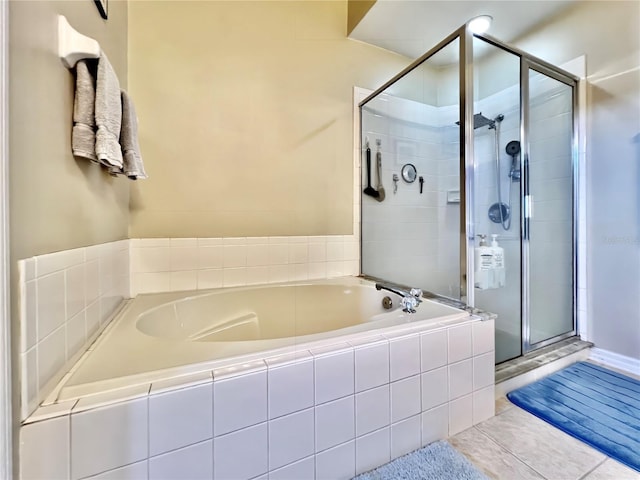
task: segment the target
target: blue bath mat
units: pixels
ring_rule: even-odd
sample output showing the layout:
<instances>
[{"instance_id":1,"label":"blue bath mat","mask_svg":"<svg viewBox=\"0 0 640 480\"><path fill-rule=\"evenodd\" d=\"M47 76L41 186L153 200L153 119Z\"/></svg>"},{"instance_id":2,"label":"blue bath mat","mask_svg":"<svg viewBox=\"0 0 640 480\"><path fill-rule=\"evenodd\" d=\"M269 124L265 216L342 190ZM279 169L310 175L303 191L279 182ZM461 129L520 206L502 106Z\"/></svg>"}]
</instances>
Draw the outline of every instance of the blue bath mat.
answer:
<instances>
[{"instance_id":1,"label":"blue bath mat","mask_svg":"<svg viewBox=\"0 0 640 480\"><path fill-rule=\"evenodd\" d=\"M589 363L580 362L534 383L511 392L507 396L511 402L597 450L640 472L640 381Z\"/></svg>"},{"instance_id":2,"label":"blue bath mat","mask_svg":"<svg viewBox=\"0 0 640 480\"><path fill-rule=\"evenodd\" d=\"M457 451L447 441L438 441L418 450L398 458L380 467L357 476L354 480L473 480L488 480L488 478L473 466L466 457Z\"/></svg>"}]
</instances>

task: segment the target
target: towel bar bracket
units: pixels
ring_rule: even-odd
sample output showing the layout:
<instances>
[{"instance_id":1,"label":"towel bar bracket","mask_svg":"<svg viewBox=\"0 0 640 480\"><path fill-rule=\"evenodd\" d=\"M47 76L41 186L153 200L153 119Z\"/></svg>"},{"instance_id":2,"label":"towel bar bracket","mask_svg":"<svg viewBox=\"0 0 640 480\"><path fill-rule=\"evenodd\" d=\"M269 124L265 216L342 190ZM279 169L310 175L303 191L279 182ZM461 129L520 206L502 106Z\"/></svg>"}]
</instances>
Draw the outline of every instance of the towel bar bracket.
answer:
<instances>
[{"instance_id":1,"label":"towel bar bracket","mask_svg":"<svg viewBox=\"0 0 640 480\"><path fill-rule=\"evenodd\" d=\"M64 65L68 68L74 68L76 63L81 59L90 58L99 58L101 49L99 43L95 40L79 33L70 25L65 16L59 14L58 19L58 53Z\"/></svg>"}]
</instances>

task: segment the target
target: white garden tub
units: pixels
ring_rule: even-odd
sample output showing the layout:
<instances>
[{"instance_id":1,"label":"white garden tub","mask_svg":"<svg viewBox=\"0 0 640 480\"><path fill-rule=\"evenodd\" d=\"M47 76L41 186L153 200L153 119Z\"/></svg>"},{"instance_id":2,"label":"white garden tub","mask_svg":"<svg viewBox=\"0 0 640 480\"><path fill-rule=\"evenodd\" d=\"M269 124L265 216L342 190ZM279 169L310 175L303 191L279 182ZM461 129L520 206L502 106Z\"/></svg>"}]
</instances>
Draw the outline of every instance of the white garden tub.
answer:
<instances>
[{"instance_id":1,"label":"white garden tub","mask_svg":"<svg viewBox=\"0 0 640 480\"><path fill-rule=\"evenodd\" d=\"M56 402L213 370L221 367L268 358L278 354L362 338L376 334L418 328L423 329L430 325L436 328L470 320L470 313L425 299L414 314L407 314L399 308L399 296L385 291L376 291L372 282L352 277L290 284L232 288L204 291L140 295L127 303L111 324L61 383L50 400ZM385 311L381 301L386 295L393 299L393 308Z\"/></svg>"}]
</instances>

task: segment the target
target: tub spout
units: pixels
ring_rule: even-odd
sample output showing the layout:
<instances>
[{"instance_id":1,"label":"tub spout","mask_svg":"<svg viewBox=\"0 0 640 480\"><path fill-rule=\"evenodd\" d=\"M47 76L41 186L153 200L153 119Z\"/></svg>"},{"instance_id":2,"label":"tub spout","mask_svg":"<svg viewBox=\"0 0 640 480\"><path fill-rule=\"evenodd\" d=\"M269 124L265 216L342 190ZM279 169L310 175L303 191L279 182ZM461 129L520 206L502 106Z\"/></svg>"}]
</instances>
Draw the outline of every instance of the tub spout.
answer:
<instances>
[{"instance_id":1,"label":"tub spout","mask_svg":"<svg viewBox=\"0 0 640 480\"><path fill-rule=\"evenodd\" d=\"M401 304L403 307L403 311L407 313L416 313L415 309L421 301L422 291L419 289L412 288L409 292L391 285L380 283L375 284L376 291L385 290L393 293L401 297Z\"/></svg>"}]
</instances>

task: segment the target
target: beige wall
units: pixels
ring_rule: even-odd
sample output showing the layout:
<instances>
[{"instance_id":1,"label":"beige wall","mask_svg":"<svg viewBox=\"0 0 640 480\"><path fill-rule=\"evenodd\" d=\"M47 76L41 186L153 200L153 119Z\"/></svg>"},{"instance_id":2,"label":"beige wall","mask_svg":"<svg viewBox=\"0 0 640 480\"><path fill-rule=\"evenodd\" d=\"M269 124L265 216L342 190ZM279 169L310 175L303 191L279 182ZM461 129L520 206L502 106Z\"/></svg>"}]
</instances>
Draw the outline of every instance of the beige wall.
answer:
<instances>
[{"instance_id":1,"label":"beige wall","mask_svg":"<svg viewBox=\"0 0 640 480\"><path fill-rule=\"evenodd\" d=\"M111 0L109 7L109 21L101 20L93 1L10 1L10 160L11 244L13 260L50 252L126 238L128 223L129 180L121 178L115 179L105 174L102 169L83 160L75 160L70 149L74 87L74 73L63 66L57 55L57 14L64 14L72 26L82 33L97 39L109 57L124 87L127 83L127 10L125 2Z\"/></svg>"},{"instance_id":2,"label":"beige wall","mask_svg":"<svg viewBox=\"0 0 640 480\"><path fill-rule=\"evenodd\" d=\"M57 55L57 15L62 13L77 30L98 40L108 55L124 87L127 81L127 7L125 2L110 0L109 5L109 21L103 21L92 1L14 1L9 4L10 118L9 146L10 152L10 239L12 274L12 303L13 363L18 366L19 325L17 311L18 292L15 267L17 260L35 255L126 238L128 225L129 180L114 179L103 173L99 167L87 164L84 160L74 160L70 149L74 80L73 73L63 66ZM14 411L18 413L19 369L13 368Z\"/></svg>"},{"instance_id":3,"label":"beige wall","mask_svg":"<svg viewBox=\"0 0 640 480\"><path fill-rule=\"evenodd\" d=\"M587 187L587 263L589 338L597 347L640 360L640 320L638 316L640 292L640 36L637 31L640 20L640 1L588 1L579 3L543 27L516 42L517 46L554 64L559 64L585 54L587 69Z\"/></svg>"},{"instance_id":4,"label":"beige wall","mask_svg":"<svg viewBox=\"0 0 640 480\"><path fill-rule=\"evenodd\" d=\"M150 179L133 185L131 203L131 237L199 237L352 234L353 171L352 86L376 88L410 63L407 58L346 38L347 0L319 2L247 2L243 1L173 2L130 2L129 7L129 84L139 110L141 145Z\"/></svg>"}]
</instances>

